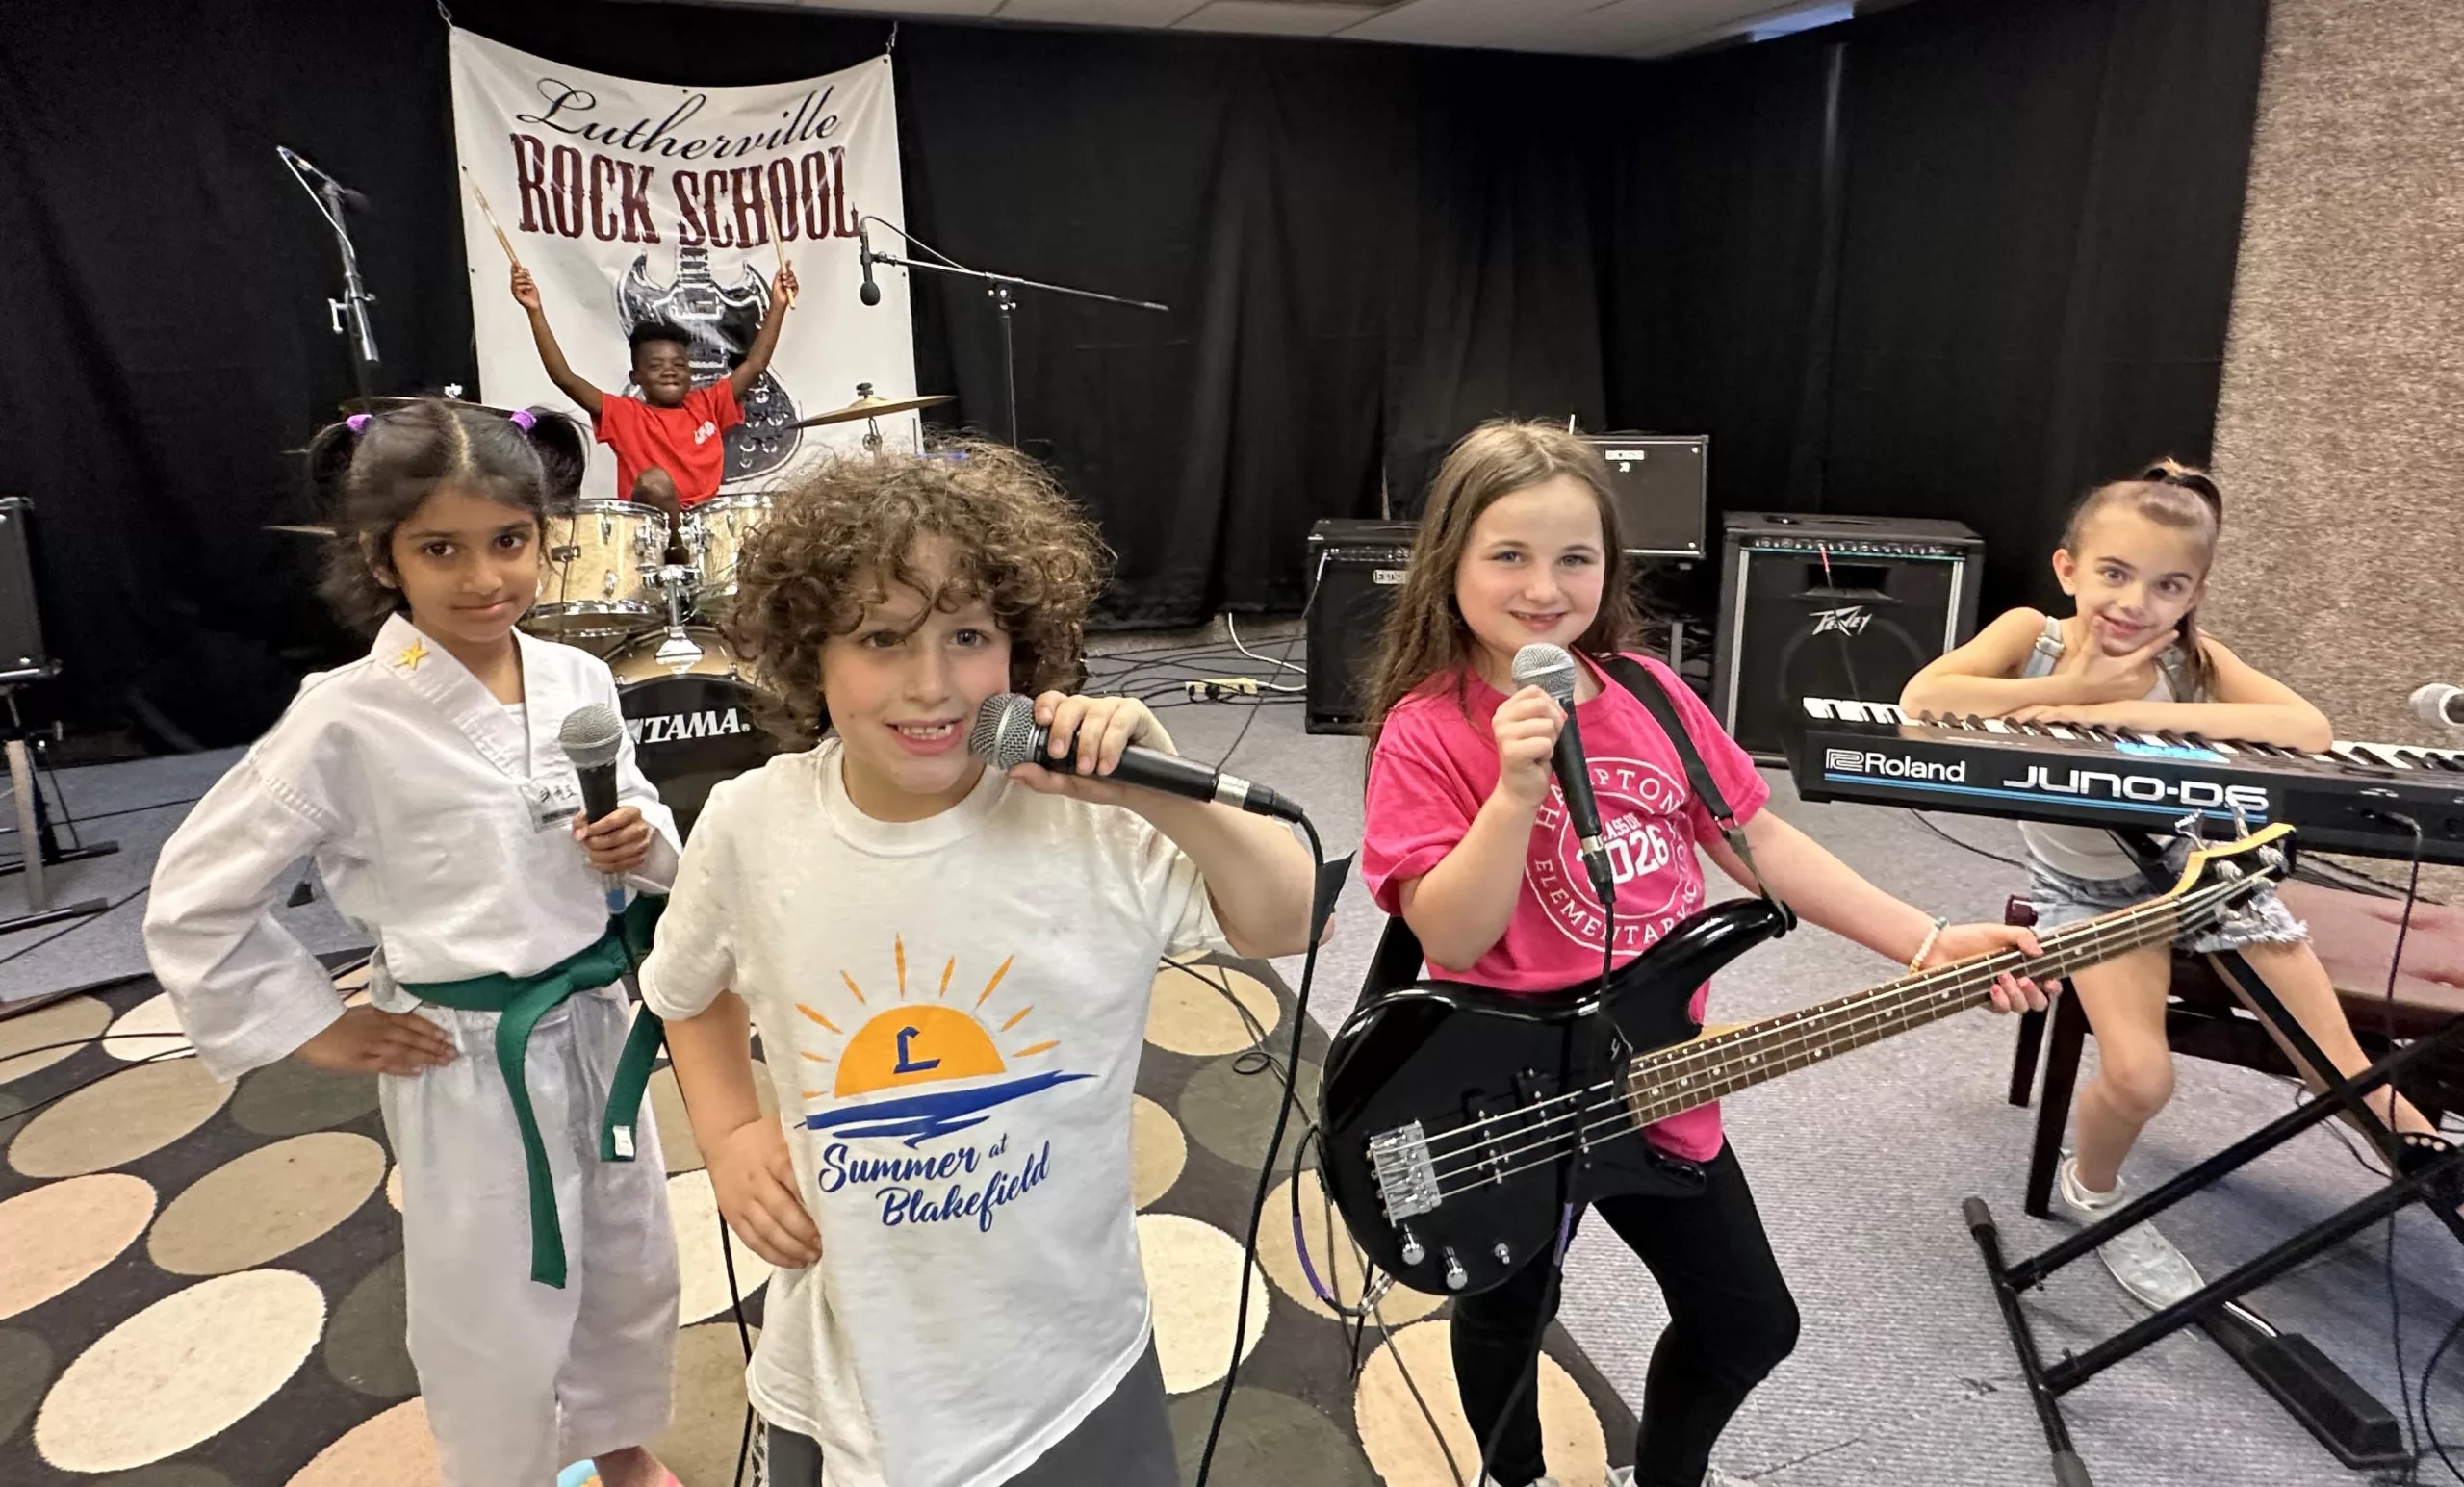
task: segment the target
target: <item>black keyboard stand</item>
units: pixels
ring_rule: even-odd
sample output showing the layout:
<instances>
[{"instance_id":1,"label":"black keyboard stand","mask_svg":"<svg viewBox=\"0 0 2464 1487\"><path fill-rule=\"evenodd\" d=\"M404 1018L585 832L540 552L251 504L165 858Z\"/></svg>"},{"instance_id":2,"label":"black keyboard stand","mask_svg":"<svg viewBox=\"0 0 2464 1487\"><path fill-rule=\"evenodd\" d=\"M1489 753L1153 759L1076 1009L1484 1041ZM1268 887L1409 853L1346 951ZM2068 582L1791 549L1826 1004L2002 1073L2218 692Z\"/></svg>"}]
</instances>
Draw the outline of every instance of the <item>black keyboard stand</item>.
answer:
<instances>
[{"instance_id":1,"label":"black keyboard stand","mask_svg":"<svg viewBox=\"0 0 2464 1487\"><path fill-rule=\"evenodd\" d=\"M2348 1467L2406 1466L2412 1458L2394 1417L2303 1337L2276 1332L2239 1299L2412 1203L2421 1202L2464 1244L2464 1148L2431 1138L2400 1139L2367 1105L2365 1096L2412 1065L2464 1045L2464 1014L2391 1053L2351 1081L2338 1077L2316 1043L2242 955L2228 950L2212 957L2267 1024L2292 1045L2299 1060L2328 1083L2323 1094L2144 1193L2109 1216L2036 1255L2012 1263L2003 1258L1996 1222L1983 1198L1970 1196L1962 1209L1981 1254L2052 1455L2053 1478L2062 1487L2093 1487L2062 1413L2061 1397L2108 1369L2193 1324L2200 1325ZM2119 1233L2143 1222L2338 1113L2348 1114L2383 1153L2395 1176L2377 1191L2081 1353L2045 1361L2019 1297ZM2152 843L2124 839L2156 883L2172 885Z\"/></svg>"}]
</instances>

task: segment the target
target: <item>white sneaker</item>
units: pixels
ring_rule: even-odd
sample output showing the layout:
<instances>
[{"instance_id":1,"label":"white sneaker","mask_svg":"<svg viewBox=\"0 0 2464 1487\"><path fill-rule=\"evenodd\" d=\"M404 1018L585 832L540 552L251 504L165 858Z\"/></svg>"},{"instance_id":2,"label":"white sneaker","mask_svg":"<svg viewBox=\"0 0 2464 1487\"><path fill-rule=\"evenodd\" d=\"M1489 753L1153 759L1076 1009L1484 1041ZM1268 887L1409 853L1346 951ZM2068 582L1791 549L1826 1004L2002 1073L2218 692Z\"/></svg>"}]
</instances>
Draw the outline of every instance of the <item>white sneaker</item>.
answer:
<instances>
[{"instance_id":1,"label":"white sneaker","mask_svg":"<svg viewBox=\"0 0 2464 1487\"><path fill-rule=\"evenodd\" d=\"M2205 1283L2186 1257L2150 1223L2140 1223L2099 1246L2099 1256L2116 1280L2139 1301L2158 1311L2195 1294ZM2066 1151L2058 1171L2057 1193L2061 1208L2084 1225L2099 1221L2123 1202L2122 1186L2118 1180L2111 1192L2097 1193L2086 1189L2077 1177L2075 1155Z\"/></svg>"}]
</instances>

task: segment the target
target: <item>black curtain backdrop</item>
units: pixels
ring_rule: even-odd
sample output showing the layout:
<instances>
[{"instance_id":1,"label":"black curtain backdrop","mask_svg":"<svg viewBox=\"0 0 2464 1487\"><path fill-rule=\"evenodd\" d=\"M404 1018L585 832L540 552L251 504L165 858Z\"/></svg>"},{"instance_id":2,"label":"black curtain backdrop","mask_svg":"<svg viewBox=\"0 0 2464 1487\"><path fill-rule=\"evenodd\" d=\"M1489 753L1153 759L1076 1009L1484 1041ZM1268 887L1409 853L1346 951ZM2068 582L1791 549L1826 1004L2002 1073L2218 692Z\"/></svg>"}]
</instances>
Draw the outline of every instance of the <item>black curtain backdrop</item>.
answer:
<instances>
[{"instance_id":1,"label":"black curtain backdrop","mask_svg":"<svg viewBox=\"0 0 2464 1487\"><path fill-rule=\"evenodd\" d=\"M1253 38L905 24L896 50L909 228L964 263L1170 303L1169 317L1027 295L1016 315L1021 443L1057 465L1120 556L1108 620L1157 625L1302 603L1304 531L1318 518L1412 511L1444 447L1490 413L1578 418L1585 426L1711 434L1712 512L1778 508L1958 517L1989 538L1988 603L2038 597L2064 507L2086 485L2159 451L2202 459L2210 440L2266 16L2251 0L1928 0L1783 42L1656 64ZM43 614L68 673L50 693L74 723L173 748L242 741L268 724L302 669L350 652L310 595L314 542L260 529L311 516L292 451L351 388L346 349L325 324L338 275L324 228L272 156L294 145L377 201L356 229L391 392L475 383L441 20L426 0L258 0L244 7L113 0L78 8L12 5L0 18L0 238L17 248L0 317L18 342L0 361L0 489L35 497ZM878 55L891 28L876 18L578 0L463 0L461 25L575 65L654 80L719 85L803 77ZM958 393L958 423L999 426L998 328L980 286L915 276L920 385Z\"/></svg>"}]
</instances>

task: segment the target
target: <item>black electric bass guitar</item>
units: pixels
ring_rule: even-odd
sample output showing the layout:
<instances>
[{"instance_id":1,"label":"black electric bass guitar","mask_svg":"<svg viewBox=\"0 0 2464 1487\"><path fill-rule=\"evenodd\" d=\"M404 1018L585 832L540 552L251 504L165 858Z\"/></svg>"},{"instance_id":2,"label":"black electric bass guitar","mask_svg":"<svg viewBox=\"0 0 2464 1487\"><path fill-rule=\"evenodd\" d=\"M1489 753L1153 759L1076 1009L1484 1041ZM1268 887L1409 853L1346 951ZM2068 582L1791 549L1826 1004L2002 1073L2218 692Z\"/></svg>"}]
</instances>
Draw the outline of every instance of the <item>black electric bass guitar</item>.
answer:
<instances>
[{"instance_id":1,"label":"black electric bass guitar","mask_svg":"<svg viewBox=\"0 0 2464 1487\"><path fill-rule=\"evenodd\" d=\"M723 286L711 272L706 245L680 247L674 281L662 287L652 283L648 275L648 254L638 256L617 288L620 320L628 334L646 321L672 324L692 336L689 355L696 387L729 375L747 354L770 302L769 285L748 262L736 286ZM803 435L792 425L798 415L784 388L767 369L747 389L739 403L745 421L727 435L722 483L732 483L778 469L793 454Z\"/></svg>"},{"instance_id":2,"label":"black electric bass guitar","mask_svg":"<svg viewBox=\"0 0 2464 1487\"><path fill-rule=\"evenodd\" d=\"M2007 952L1946 965L1758 1022L1704 1031L1685 1013L1694 989L1732 959L1786 929L1785 912L1763 899L1739 900L1697 911L1617 974L1612 985L1525 996L1449 983L1424 983L1372 997L1335 1034L1325 1062L1320 1111L1326 1188L1367 1257L1400 1283L1433 1295L1478 1293L1499 1284L1555 1240L1560 1204L1628 1193L1689 1196L1704 1186L1700 1167L1648 1144L1640 1128L1790 1071L1987 1003L1993 981L2007 970L2044 981L2229 918L2287 870L2284 825L2274 825L2235 842L2194 852L2176 885L2145 903L2040 935L2040 959Z\"/></svg>"}]
</instances>

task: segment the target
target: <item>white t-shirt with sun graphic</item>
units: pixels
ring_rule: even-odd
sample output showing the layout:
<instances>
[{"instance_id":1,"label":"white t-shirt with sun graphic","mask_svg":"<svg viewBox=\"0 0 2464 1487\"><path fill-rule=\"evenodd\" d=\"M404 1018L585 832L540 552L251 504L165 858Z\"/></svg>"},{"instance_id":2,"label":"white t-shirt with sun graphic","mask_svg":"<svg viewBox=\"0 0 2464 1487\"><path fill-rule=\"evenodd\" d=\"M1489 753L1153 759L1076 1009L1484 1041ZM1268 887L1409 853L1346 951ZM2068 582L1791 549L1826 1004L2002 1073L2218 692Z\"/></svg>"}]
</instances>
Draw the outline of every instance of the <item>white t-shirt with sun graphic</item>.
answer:
<instances>
[{"instance_id":1,"label":"white t-shirt with sun graphic","mask_svg":"<svg viewBox=\"0 0 2464 1487\"><path fill-rule=\"evenodd\" d=\"M1130 1146L1132 1096L1157 957L1226 949L1194 863L1135 812L1030 792L990 772L959 807L920 823L889 824L861 815L846 796L834 741L717 786L693 832L641 983L646 1004L666 1018L692 1016L730 987L748 1003L784 1115L798 1187L823 1236L819 1263L774 1276L748 1389L764 1418L822 1444L828 1487L990 1487L1021 1472L1104 1400L1144 1351L1151 1321L1135 1232Z\"/></svg>"}]
</instances>

